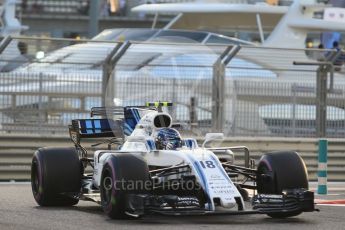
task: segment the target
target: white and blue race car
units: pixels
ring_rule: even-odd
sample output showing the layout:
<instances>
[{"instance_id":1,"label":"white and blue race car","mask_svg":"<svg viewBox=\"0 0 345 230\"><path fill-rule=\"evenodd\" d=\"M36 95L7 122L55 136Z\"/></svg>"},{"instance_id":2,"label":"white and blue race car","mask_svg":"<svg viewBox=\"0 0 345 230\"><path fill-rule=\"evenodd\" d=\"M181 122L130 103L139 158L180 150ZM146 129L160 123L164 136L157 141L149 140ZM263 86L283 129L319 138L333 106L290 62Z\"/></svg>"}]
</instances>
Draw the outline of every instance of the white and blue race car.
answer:
<instances>
[{"instance_id":1,"label":"white and blue race car","mask_svg":"<svg viewBox=\"0 0 345 230\"><path fill-rule=\"evenodd\" d=\"M162 106L171 103L149 103L146 107L134 106L119 108L92 108L91 116L100 116L108 118L99 118L73 120L70 126L70 136L75 146L70 148L40 148L35 152L32 162L31 179L33 195L37 203L42 206L65 206L76 205L80 199L99 203L110 218L138 217L148 214L179 215L208 215L265 214L278 218L294 216L315 210L313 192L308 191L308 176L304 162L296 152L283 151L264 154L255 167L255 161L250 159L247 147L223 147L213 148L207 147L210 142L223 139L222 133L209 133L200 147L194 138L182 138L170 115L162 110ZM80 144L83 138L105 138L109 149L95 151L92 157L88 157L87 150ZM245 156L244 165L234 165L234 152L243 150ZM90 165L93 169L93 173L87 174L84 169ZM109 119L114 115L123 115L121 119Z\"/></svg>"}]
</instances>

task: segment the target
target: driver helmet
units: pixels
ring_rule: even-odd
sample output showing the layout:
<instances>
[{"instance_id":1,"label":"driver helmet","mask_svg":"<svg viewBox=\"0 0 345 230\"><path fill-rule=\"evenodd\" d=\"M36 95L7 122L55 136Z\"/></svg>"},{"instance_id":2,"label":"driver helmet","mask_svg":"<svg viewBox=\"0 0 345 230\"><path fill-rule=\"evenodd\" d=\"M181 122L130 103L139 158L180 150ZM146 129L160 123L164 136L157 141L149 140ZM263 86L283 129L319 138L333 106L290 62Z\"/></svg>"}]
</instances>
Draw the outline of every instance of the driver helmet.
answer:
<instances>
[{"instance_id":1,"label":"driver helmet","mask_svg":"<svg viewBox=\"0 0 345 230\"><path fill-rule=\"evenodd\" d=\"M156 135L155 140L156 148L160 150L175 150L182 147L182 140L180 135L177 130L176 130L172 128L161 128L163 129L159 129Z\"/></svg>"}]
</instances>

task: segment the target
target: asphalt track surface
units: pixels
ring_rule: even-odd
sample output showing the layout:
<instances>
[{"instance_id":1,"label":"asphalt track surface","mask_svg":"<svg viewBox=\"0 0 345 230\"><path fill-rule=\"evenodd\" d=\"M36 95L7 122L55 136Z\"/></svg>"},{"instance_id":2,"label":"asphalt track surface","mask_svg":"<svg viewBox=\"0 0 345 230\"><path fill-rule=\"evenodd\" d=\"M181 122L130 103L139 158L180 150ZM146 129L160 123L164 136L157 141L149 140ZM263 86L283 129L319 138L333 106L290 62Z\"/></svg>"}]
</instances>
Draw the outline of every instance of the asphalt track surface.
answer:
<instances>
[{"instance_id":1,"label":"asphalt track surface","mask_svg":"<svg viewBox=\"0 0 345 230\"><path fill-rule=\"evenodd\" d=\"M329 206L327 205L317 206L321 212L305 213L297 217L285 219L274 219L261 215L229 216L187 216L177 217L155 216L148 216L138 220L111 220L105 215L97 204L81 201L77 206L64 208L55 207L51 208L37 206L32 196L30 184L0 184L0 230L23 229L27 230L34 229L40 229L44 230L51 229L71 230L92 229L132 229L136 230L155 229L163 230L178 229L190 230L195 229L210 229L214 230L221 229L272 229L276 230L293 229L311 229L336 230L345 229L345 206ZM345 198L345 193L341 188L335 191L336 195L317 197L324 200L331 199L337 200Z\"/></svg>"}]
</instances>

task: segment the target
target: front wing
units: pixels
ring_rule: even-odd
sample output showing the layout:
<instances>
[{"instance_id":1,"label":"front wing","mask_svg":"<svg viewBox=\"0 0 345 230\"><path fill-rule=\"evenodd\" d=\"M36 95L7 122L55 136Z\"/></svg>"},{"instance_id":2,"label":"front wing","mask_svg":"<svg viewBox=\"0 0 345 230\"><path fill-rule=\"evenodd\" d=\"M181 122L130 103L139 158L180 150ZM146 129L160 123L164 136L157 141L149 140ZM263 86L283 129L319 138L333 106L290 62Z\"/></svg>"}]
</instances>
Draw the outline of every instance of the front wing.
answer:
<instances>
[{"instance_id":1,"label":"front wing","mask_svg":"<svg viewBox=\"0 0 345 230\"><path fill-rule=\"evenodd\" d=\"M314 193L306 190L292 190L280 195L270 194L260 194L253 197L252 202L252 209L248 210L234 210L232 209L228 211L224 209L221 211L209 211L203 208L202 205L197 203L196 198L192 197L183 197L184 202L181 204L180 200L181 197L169 195L164 196L160 196L136 194L128 195L127 198L127 213L138 216L146 214L155 214L179 216L184 215L235 215L258 214L274 214L296 212L309 212L316 211L314 204Z\"/></svg>"}]
</instances>

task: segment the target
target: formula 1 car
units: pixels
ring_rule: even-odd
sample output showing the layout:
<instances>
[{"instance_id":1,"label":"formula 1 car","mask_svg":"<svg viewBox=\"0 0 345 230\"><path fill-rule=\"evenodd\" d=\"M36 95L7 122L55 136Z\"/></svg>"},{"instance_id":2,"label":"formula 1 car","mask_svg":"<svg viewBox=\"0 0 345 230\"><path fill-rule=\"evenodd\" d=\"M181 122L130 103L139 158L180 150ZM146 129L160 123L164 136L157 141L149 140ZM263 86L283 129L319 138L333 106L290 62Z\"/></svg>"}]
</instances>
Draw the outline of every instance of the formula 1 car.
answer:
<instances>
[{"instance_id":1,"label":"formula 1 car","mask_svg":"<svg viewBox=\"0 0 345 230\"><path fill-rule=\"evenodd\" d=\"M223 138L222 133L207 133L203 144L200 147L194 138L182 138L177 130L180 125L172 123L172 117L163 110L163 106L171 106L171 103L150 103L145 106L132 106L121 108L92 108L91 117L98 116L109 117L73 120L69 128L71 139L75 146L71 148L41 148L36 151L32 161L31 176L32 192L37 203L42 206L67 206L76 205L80 199L99 203L107 215L112 218L140 217L146 214L181 215L205 215L266 214L274 218L281 218L295 216L305 212L314 211L314 193L308 190L308 177L304 162L296 152L288 151L275 152L264 154L255 167L255 161L251 159L247 148L242 146L232 147L208 147L209 143ZM80 144L83 138L105 138L109 149L95 151L92 157L88 157L87 150ZM244 165L234 165L234 152L243 151L245 155ZM84 173L87 166L93 167L93 174ZM108 118L121 115L120 119Z\"/></svg>"}]
</instances>

